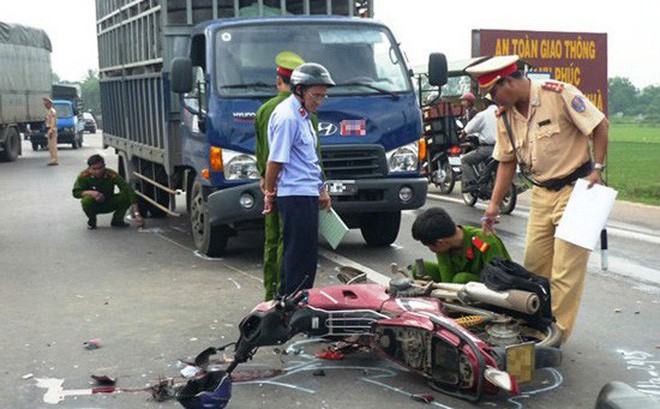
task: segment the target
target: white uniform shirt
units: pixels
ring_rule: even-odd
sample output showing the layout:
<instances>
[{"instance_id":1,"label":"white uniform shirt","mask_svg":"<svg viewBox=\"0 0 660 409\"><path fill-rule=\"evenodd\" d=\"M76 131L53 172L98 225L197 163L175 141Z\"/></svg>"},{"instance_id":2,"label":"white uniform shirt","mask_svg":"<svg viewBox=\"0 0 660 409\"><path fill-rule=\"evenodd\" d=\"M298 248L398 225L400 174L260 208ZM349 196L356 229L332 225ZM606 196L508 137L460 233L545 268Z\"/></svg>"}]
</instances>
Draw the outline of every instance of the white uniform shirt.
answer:
<instances>
[{"instance_id":1,"label":"white uniform shirt","mask_svg":"<svg viewBox=\"0 0 660 409\"><path fill-rule=\"evenodd\" d=\"M465 126L464 130L467 135L471 134L478 133L480 144L494 145L496 141L498 128L497 127L497 108L495 105L491 105L482 111L476 114L474 118Z\"/></svg>"}]
</instances>

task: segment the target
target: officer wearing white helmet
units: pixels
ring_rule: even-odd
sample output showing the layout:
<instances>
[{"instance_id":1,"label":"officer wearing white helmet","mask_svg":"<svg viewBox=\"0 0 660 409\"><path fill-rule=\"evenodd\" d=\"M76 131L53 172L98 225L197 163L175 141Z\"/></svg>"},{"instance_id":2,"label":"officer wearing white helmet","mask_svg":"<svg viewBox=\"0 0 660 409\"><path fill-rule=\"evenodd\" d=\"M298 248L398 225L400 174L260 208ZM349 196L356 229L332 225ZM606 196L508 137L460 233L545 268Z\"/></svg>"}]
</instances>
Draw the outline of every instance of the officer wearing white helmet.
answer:
<instances>
[{"instance_id":1,"label":"officer wearing white helmet","mask_svg":"<svg viewBox=\"0 0 660 409\"><path fill-rule=\"evenodd\" d=\"M265 178L265 202L264 215L274 211L274 205L280 213L282 221L283 250L279 296L289 295L299 289L312 288L314 281L317 263L318 225L319 208L330 209L331 201L322 177L319 157L316 147L319 142L311 120L312 114L316 112L327 96L327 89L335 84L326 68L316 63L305 63L296 68L291 75L291 87L292 95L278 105L271 115L268 126L268 142L270 149Z\"/></svg>"}]
</instances>

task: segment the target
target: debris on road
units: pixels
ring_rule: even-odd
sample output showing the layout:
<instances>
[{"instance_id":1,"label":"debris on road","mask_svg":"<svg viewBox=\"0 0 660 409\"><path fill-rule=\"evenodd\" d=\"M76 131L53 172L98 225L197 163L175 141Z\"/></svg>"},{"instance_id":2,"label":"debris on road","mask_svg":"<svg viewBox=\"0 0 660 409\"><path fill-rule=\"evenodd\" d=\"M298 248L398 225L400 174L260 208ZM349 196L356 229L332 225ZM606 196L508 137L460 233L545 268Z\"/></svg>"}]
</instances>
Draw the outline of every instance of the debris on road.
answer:
<instances>
[{"instance_id":1,"label":"debris on road","mask_svg":"<svg viewBox=\"0 0 660 409\"><path fill-rule=\"evenodd\" d=\"M97 385L106 386L112 386L116 384L117 378L110 377L105 375L91 375L91 377L95 382Z\"/></svg>"},{"instance_id":2,"label":"debris on road","mask_svg":"<svg viewBox=\"0 0 660 409\"><path fill-rule=\"evenodd\" d=\"M100 348L102 344L102 340L99 338L93 338L88 341L84 342L83 343L86 349L90 350L94 350Z\"/></svg>"},{"instance_id":3,"label":"debris on road","mask_svg":"<svg viewBox=\"0 0 660 409\"><path fill-rule=\"evenodd\" d=\"M315 355L316 357L317 358L329 360L341 360L344 358L344 354L335 350L328 348L325 352L319 353Z\"/></svg>"},{"instance_id":4,"label":"debris on road","mask_svg":"<svg viewBox=\"0 0 660 409\"><path fill-rule=\"evenodd\" d=\"M434 401L434 397L432 395L428 394L413 394L415 395L411 395L411 396L415 401L424 403L429 404L433 402Z\"/></svg>"}]
</instances>

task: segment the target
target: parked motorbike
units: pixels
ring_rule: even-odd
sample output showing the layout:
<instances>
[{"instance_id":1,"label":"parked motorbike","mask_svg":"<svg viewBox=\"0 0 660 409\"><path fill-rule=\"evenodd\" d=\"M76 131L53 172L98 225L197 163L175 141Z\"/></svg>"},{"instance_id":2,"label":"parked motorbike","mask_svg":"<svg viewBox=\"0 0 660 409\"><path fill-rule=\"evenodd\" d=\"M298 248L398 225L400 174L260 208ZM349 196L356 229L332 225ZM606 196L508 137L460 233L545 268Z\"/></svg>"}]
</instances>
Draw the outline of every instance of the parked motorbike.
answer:
<instances>
[{"instance_id":1,"label":"parked motorbike","mask_svg":"<svg viewBox=\"0 0 660 409\"><path fill-rule=\"evenodd\" d=\"M443 101L424 107L424 136L427 148L427 158L424 166L428 180L437 187L441 194L448 194L452 192L457 179L455 171L460 171L460 147L458 141L458 131L455 116L460 113L460 108L455 108L449 101Z\"/></svg>"},{"instance_id":2,"label":"parked motorbike","mask_svg":"<svg viewBox=\"0 0 660 409\"><path fill-rule=\"evenodd\" d=\"M558 366L562 357L557 347L560 341L560 332L554 324L538 329L524 319L515 319L505 311L517 311L517 316L529 316L541 306L534 293L516 290L498 292L487 289L483 283L469 283L465 285L430 283L419 284L408 278L391 280L389 288L377 284L357 283L309 289L283 299L260 303L239 323L240 336L237 342L218 348L209 348L196 358L195 365L206 368L210 356L234 344L234 359L224 372L213 371L217 386L205 384L205 397L225 398L232 372L240 364L252 359L258 348L283 344L297 334L323 338L329 341L341 341L373 350L382 356L427 378L431 387L438 391L472 401L477 401L485 395L504 391L516 396L519 383L531 380L535 368ZM186 400L199 395L199 389L189 388ZM498 313L490 307L498 306Z\"/></svg>"},{"instance_id":3,"label":"parked motorbike","mask_svg":"<svg viewBox=\"0 0 660 409\"><path fill-rule=\"evenodd\" d=\"M481 200L485 201L490 200L495 184L496 175L499 162L491 157L473 167L476 177L476 185L469 190L462 188L462 196L464 203L468 206L472 207L476 204L477 200ZM527 190L528 186L521 181L520 173L517 169L515 178L509 191L502 201L500 208L502 214L511 214L515 208L517 201L517 195ZM475 136L467 136L465 142L461 143L462 151L464 155L476 149L479 145L479 139Z\"/></svg>"}]
</instances>

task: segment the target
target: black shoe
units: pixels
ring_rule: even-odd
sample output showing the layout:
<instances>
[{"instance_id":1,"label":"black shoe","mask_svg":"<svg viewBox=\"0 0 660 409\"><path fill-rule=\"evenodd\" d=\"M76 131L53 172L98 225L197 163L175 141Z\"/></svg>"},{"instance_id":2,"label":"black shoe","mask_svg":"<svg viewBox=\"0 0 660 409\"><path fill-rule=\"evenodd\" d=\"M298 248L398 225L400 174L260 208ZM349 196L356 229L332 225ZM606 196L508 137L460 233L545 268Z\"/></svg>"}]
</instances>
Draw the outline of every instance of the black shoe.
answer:
<instances>
[{"instance_id":1,"label":"black shoe","mask_svg":"<svg viewBox=\"0 0 660 409\"><path fill-rule=\"evenodd\" d=\"M96 219L88 219L87 224L88 225L88 229L92 230L97 228L97 223Z\"/></svg>"},{"instance_id":2,"label":"black shoe","mask_svg":"<svg viewBox=\"0 0 660 409\"><path fill-rule=\"evenodd\" d=\"M111 221L111 226L114 227L128 227L129 225L129 224L123 221Z\"/></svg>"}]
</instances>

